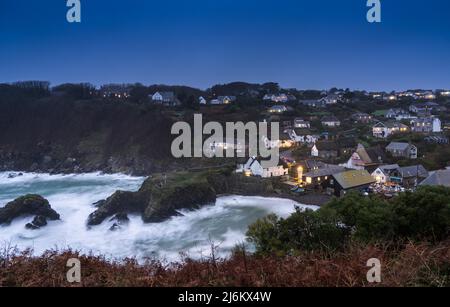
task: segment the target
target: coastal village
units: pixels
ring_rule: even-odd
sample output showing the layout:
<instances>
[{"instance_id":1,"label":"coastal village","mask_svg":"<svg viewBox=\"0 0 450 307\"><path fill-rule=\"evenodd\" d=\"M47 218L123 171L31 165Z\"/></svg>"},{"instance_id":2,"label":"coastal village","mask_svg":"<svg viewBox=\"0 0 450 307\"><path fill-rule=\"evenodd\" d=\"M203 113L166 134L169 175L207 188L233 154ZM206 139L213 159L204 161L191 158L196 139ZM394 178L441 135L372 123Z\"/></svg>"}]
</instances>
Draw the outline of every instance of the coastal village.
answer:
<instances>
[{"instance_id":1,"label":"coastal village","mask_svg":"<svg viewBox=\"0 0 450 307\"><path fill-rule=\"evenodd\" d=\"M126 84L108 84L97 88L89 84L64 84L50 88L48 82L21 82L9 86L21 90L38 89L44 93L47 100L87 101L106 105L134 105L143 112L150 110L159 112L162 122L190 121L194 114L202 114L206 121L227 122L265 122L269 125L278 123L281 134L277 140L264 135L258 135L267 148L279 147L280 155L279 166L263 169L260 157L253 157L248 154L248 141L236 139L231 145L226 142L211 144L210 158L218 151L231 148L243 158L227 159L209 159L184 160L179 163L167 163L162 172L181 169L202 169L232 164L236 174L249 177L271 178L288 186L292 194L342 196L350 191L355 190L366 195L375 193L388 197L393 197L404 191L412 191L421 185L439 185L450 186L450 114L450 89L426 90L422 89L386 92L373 92L334 88L326 90L311 90L283 89L276 83L254 84L239 82L217 85L205 90L181 86ZM151 142L149 148L155 147L157 143ZM65 172L74 171L69 167Z\"/></svg>"},{"instance_id":2,"label":"coastal village","mask_svg":"<svg viewBox=\"0 0 450 307\"><path fill-rule=\"evenodd\" d=\"M447 112L450 105L450 90L411 90L399 92L374 92L333 89L322 91L283 90L271 84L271 88L240 88L241 92L234 89L226 86L213 88L210 92L195 98L201 113L238 113L252 107L259 111L258 119L269 123L278 121L282 132L279 141L265 139L267 147L277 146L280 150L280 162L277 167L263 168L258 157L251 157L237 162L236 171L244 176L255 176L265 178L276 178L292 187L291 192L300 194L319 193L341 197L353 189L367 195L374 192L390 198L405 190L412 191L420 185L441 185L450 186L450 152L449 148L450 118ZM167 107L175 107L184 105L173 91L156 91L148 94L148 100L152 103ZM129 92L104 86L101 90L104 97L129 97ZM222 148L229 146L241 151L245 149L242 141L236 140L234 144L222 144ZM252 106L243 106L244 102Z\"/></svg>"}]
</instances>

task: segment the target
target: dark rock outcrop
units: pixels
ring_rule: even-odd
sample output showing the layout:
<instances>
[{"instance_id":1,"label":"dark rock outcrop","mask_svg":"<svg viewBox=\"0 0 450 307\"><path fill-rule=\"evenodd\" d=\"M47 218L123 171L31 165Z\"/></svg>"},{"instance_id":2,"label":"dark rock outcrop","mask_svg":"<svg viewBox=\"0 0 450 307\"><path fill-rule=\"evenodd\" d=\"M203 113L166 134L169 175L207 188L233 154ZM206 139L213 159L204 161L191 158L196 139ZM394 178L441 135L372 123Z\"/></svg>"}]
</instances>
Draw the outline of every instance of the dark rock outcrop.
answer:
<instances>
[{"instance_id":1,"label":"dark rock outcrop","mask_svg":"<svg viewBox=\"0 0 450 307\"><path fill-rule=\"evenodd\" d=\"M34 223L35 221L38 223L34 226L39 226L38 224L42 224L42 218L50 220L60 220L60 215L56 211L52 209L49 203L46 199L41 196L37 195L27 195L18 198L15 200L7 204L4 208L0 208L0 224L8 224L12 222L15 218L22 216L36 216Z\"/></svg>"},{"instance_id":2,"label":"dark rock outcrop","mask_svg":"<svg viewBox=\"0 0 450 307\"><path fill-rule=\"evenodd\" d=\"M117 214L112 218L111 217L110 221L115 221L119 224L127 224L129 221L128 215L126 213L122 212Z\"/></svg>"},{"instance_id":3,"label":"dark rock outcrop","mask_svg":"<svg viewBox=\"0 0 450 307\"><path fill-rule=\"evenodd\" d=\"M122 191L117 191L111 196L105 200L96 203L97 210L89 215L88 220L88 225L92 226L101 224L105 219L116 214L125 212L130 213L142 213L144 209L143 206L145 199L139 193Z\"/></svg>"},{"instance_id":4,"label":"dark rock outcrop","mask_svg":"<svg viewBox=\"0 0 450 307\"><path fill-rule=\"evenodd\" d=\"M42 216L38 215L40 216L36 216L31 223L26 224L25 227L28 229L34 230L38 229L47 225L47 221L46 217Z\"/></svg>"},{"instance_id":5,"label":"dark rock outcrop","mask_svg":"<svg viewBox=\"0 0 450 307\"><path fill-rule=\"evenodd\" d=\"M209 204L214 204L218 194L234 194L250 196L274 196L278 190L275 183L271 180L267 180L259 178L251 178L234 174L229 170L220 170L197 172L177 172L166 175L156 175L146 180L138 192L131 192L117 191L107 199L96 203L97 210L90 215L87 222L89 226L99 225L107 218L119 213L137 213L141 214L143 221L147 223L161 222L179 214L180 210L193 210ZM120 228L120 223L114 223L112 230Z\"/></svg>"},{"instance_id":6,"label":"dark rock outcrop","mask_svg":"<svg viewBox=\"0 0 450 307\"><path fill-rule=\"evenodd\" d=\"M202 173L192 173L185 172L181 173L173 173L169 175L157 175L146 180L138 192L131 192L117 191L107 199L96 204L97 210L90 215L87 222L88 226L98 225L109 217L119 213L136 213L140 214L145 222L161 222L173 216L179 215L178 210L185 209L195 209L208 204L213 204L216 199L216 192L210 183L206 180L206 176Z\"/></svg>"},{"instance_id":7,"label":"dark rock outcrop","mask_svg":"<svg viewBox=\"0 0 450 307\"><path fill-rule=\"evenodd\" d=\"M108 221L115 221L113 225L110 228L111 231L115 231L121 229L122 227L123 226L128 224L129 223L129 219L127 214L123 212L117 214L112 218Z\"/></svg>"}]
</instances>

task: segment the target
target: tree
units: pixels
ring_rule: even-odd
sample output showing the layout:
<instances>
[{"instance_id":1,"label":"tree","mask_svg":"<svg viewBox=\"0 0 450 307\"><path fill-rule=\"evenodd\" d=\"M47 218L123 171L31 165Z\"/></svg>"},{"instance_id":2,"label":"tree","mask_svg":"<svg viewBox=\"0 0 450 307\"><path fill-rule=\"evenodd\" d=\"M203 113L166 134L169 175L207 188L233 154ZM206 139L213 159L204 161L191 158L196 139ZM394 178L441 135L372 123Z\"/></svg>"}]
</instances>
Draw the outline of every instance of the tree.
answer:
<instances>
[{"instance_id":1,"label":"tree","mask_svg":"<svg viewBox=\"0 0 450 307\"><path fill-rule=\"evenodd\" d=\"M357 193L350 193L341 198L333 200L328 204L315 211L308 210L302 211L298 209L289 218L281 219L273 215L258 221L249 227L247 234L248 240L255 245L257 253L282 255L291 254L302 251L320 250L330 252L343 248L351 239L363 243L401 241L406 239L438 241L448 238L450 231L450 188L442 187L421 187L415 192L404 193L390 201L384 200L377 196L365 197Z\"/></svg>"},{"instance_id":2,"label":"tree","mask_svg":"<svg viewBox=\"0 0 450 307\"><path fill-rule=\"evenodd\" d=\"M138 84L133 85L130 91L130 100L133 102L137 103L141 103L144 101L148 99L149 92L148 88L141 84L137 83Z\"/></svg>"},{"instance_id":3,"label":"tree","mask_svg":"<svg viewBox=\"0 0 450 307\"><path fill-rule=\"evenodd\" d=\"M254 244L257 252L264 255L271 254L283 255L294 254L300 251L323 250L331 252L344 246L350 236L349 228L343 225L336 219L336 215L330 210L320 210L315 212L311 210L303 211L297 208L296 212L286 219L279 219L275 215L271 215L263 219L258 220L255 224L251 225L247 233L248 240Z\"/></svg>"},{"instance_id":4,"label":"tree","mask_svg":"<svg viewBox=\"0 0 450 307\"><path fill-rule=\"evenodd\" d=\"M374 241L382 239L392 239L394 235L393 220L393 214L391 206L384 201L377 197L368 198L356 193L348 193L345 197L331 201L326 207L327 208L335 210L336 214L341 222L354 229L353 235L355 239L366 242Z\"/></svg>"},{"instance_id":5,"label":"tree","mask_svg":"<svg viewBox=\"0 0 450 307\"><path fill-rule=\"evenodd\" d=\"M400 237L407 237L417 239L422 239L441 240L447 238L450 233L450 189L442 186L424 186L419 188L415 193L410 192L402 194L393 201L393 206L394 218L393 222L396 228L396 234Z\"/></svg>"}]
</instances>

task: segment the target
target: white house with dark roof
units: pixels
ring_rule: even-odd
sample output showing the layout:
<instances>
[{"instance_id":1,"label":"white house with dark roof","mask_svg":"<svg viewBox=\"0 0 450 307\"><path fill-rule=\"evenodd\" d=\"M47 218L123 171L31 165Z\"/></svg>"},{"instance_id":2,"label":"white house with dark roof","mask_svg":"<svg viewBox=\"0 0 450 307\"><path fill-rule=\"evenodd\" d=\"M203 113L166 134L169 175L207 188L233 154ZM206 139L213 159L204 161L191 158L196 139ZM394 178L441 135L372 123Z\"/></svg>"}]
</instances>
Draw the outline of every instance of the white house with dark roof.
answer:
<instances>
[{"instance_id":1,"label":"white house with dark roof","mask_svg":"<svg viewBox=\"0 0 450 307\"><path fill-rule=\"evenodd\" d=\"M178 101L176 97L174 92L157 92L152 95L151 94L151 99L154 103L159 104L170 105L174 105L178 104Z\"/></svg>"},{"instance_id":2,"label":"white house with dark roof","mask_svg":"<svg viewBox=\"0 0 450 307\"><path fill-rule=\"evenodd\" d=\"M410 105L409 110L414 113L419 114L428 114L439 107L439 106L437 103L433 102L425 102L423 103L418 103Z\"/></svg>"},{"instance_id":3,"label":"white house with dark roof","mask_svg":"<svg viewBox=\"0 0 450 307\"><path fill-rule=\"evenodd\" d=\"M393 134L395 133L408 132L409 128L409 127L399 122L389 122L385 123L381 122L376 123L372 128L373 132L373 136L379 138L387 138Z\"/></svg>"},{"instance_id":4,"label":"white house with dark roof","mask_svg":"<svg viewBox=\"0 0 450 307\"><path fill-rule=\"evenodd\" d=\"M324 116L321 120L322 125L328 127L339 127L341 124L340 120L334 116Z\"/></svg>"},{"instance_id":5,"label":"white house with dark roof","mask_svg":"<svg viewBox=\"0 0 450 307\"><path fill-rule=\"evenodd\" d=\"M296 118L294 121L294 128L305 128L309 129L310 127L310 122L308 121L303 120L305 119L300 118Z\"/></svg>"},{"instance_id":6,"label":"white house with dark roof","mask_svg":"<svg viewBox=\"0 0 450 307\"><path fill-rule=\"evenodd\" d=\"M390 153L393 157L402 158L413 159L417 159L418 154L418 150L416 146L412 144L408 143L400 142L392 142L386 147L386 151Z\"/></svg>"},{"instance_id":7,"label":"white house with dark roof","mask_svg":"<svg viewBox=\"0 0 450 307\"><path fill-rule=\"evenodd\" d=\"M328 105L333 104L337 104L340 100L341 102L341 96L336 94L330 94L318 100L325 102L324 103Z\"/></svg>"},{"instance_id":8,"label":"white house with dark roof","mask_svg":"<svg viewBox=\"0 0 450 307\"><path fill-rule=\"evenodd\" d=\"M289 100L289 96L286 94L268 94L263 97L263 100L267 101L271 101L277 103L287 103Z\"/></svg>"},{"instance_id":9,"label":"white house with dark roof","mask_svg":"<svg viewBox=\"0 0 450 307\"><path fill-rule=\"evenodd\" d=\"M274 166L276 167L263 168L259 160L255 157L250 157L247 163L242 165L238 165L236 172L238 173L242 173L247 176L256 176L264 178L276 177L280 177L288 174L288 169L285 169L282 165Z\"/></svg>"},{"instance_id":10,"label":"white house with dark roof","mask_svg":"<svg viewBox=\"0 0 450 307\"><path fill-rule=\"evenodd\" d=\"M283 113L289 110L288 109L286 106L282 105L275 105L271 107L268 110L269 113Z\"/></svg>"},{"instance_id":11,"label":"white house with dark roof","mask_svg":"<svg viewBox=\"0 0 450 307\"><path fill-rule=\"evenodd\" d=\"M424 133L438 133L442 132L442 125L440 119L436 117L423 117L421 118L414 119L410 121L412 133L413 132Z\"/></svg>"},{"instance_id":12,"label":"white house with dark roof","mask_svg":"<svg viewBox=\"0 0 450 307\"><path fill-rule=\"evenodd\" d=\"M326 106L326 102L324 100L316 99L309 99L307 100L300 100L299 103L305 106L311 107L314 108L323 108Z\"/></svg>"},{"instance_id":13,"label":"white house with dark roof","mask_svg":"<svg viewBox=\"0 0 450 307\"><path fill-rule=\"evenodd\" d=\"M218 105L229 104L237 100L236 96L219 96L216 98L211 100L210 103L210 104L214 105Z\"/></svg>"},{"instance_id":14,"label":"white house with dark roof","mask_svg":"<svg viewBox=\"0 0 450 307\"><path fill-rule=\"evenodd\" d=\"M418 118L414 116L413 116L407 111L403 109L399 108L392 108L388 110L385 115L386 118L395 119L401 121L399 120Z\"/></svg>"},{"instance_id":15,"label":"white house with dark roof","mask_svg":"<svg viewBox=\"0 0 450 307\"><path fill-rule=\"evenodd\" d=\"M371 175L376 181L378 183L384 184L388 182L390 182L390 178L392 171L396 170L401 167L397 164L394 164L390 165L384 165L377 168Z\"/></svg>"}]
</instances>

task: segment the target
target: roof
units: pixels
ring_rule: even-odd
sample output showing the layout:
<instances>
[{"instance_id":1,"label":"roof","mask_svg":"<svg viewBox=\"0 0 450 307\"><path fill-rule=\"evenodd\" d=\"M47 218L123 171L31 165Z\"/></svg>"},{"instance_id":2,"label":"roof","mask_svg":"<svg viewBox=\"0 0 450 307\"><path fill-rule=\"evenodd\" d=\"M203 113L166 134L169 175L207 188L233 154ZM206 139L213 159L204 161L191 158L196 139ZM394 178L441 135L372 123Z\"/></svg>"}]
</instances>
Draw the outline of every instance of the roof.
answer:
<instances>
[{"instance_id":1,"label":"roof","mask_svg":"<svg viewBox=\"0 0 450 307\"><path fill-rule=\"evenodd\" d=\"M417 108L421 108L434 107L439 106L439 104L432 102L426 102L422 103L418 103L411 105Z\"/></svg>"},{"instance_id":2,"label":"roof","mask_svg":"<svg viewBox=\"0 0 450 307\"><path fill-rule=\"evenodd\" d=\"M318 177L330 176L337 173L344 172L345 168L341 166L329 164L325 164L325 166L317 169L314 169L309 172L304 174L303 176L305 177L309 177L313 178Z\"/></svg>"},{"instance_id":3,"label":"roof","mask_svg":"<svg viewBox=\"0 0 450 307\"><path fill-rule=\"evenodd\" d=\"M322 122L340 122L339 119L334 116L325 116L322 118Z\"/></svg>"},{"instance_id":4,"label":"roof","mask_svg":"<svg viewBox=\"0 0 450 307\"><path fill-rule=\"evenodd\" d=\"M379 167L382 170L392 170L400 168L398 164L391 164L389 165L383 165Z\"/></svg>"},{"instance_id":5,"label":"roof","mask_svg":"<svg viewBox=\"0 0 450 307\"><path fill-rule=\"evenodd\" d=\"M269 108L272 110L287 110L286 106L280 105L275 105Z\"/></svg>"},{"instance_id":6,"label":"roof","mask_svg":"<svg viewBox=\"0 0 450 307\"><path fill-rule=\"evenodd\" d=\"M391 151L396 151L398 150L403 151L407 150L410 145L409 143L395 142L391 142L386 148L386 150Z\"/></svg>"},{"instance_id":7,"label":"roof","mask_svg":"<svg viewBox=\"0 0 450 307\"><path fill-rule=\"evenodd\" d=\"M304 161L306 167L311 170L312 169L316 169L323 168L327 166L324 162L319 161L310 159L308 159Z\"/></svg>"},{"instance_id":8,"label":"roof","mask_svg":"<svg viewBox=\"0 0 450 307\"><path fill-rule=\"evenodd\" d=\"M175 95L174 92L158 92L154 94L158 94L158 93L162 96L163 100L173 100L175 99Z\"/></svg>"},{"instance_id":9,"label":"roof","mask_svg":"<svg viewBox=\"0 0 450 307\"><path fill-rule=\"evenodd\" d=\"M307 105L318 105L325 106L326 103L323 101L322 101L315 99L310 99L308 100L302 100L298 101L302 104Z\"/></svg>"},{"instance_id":10,"label":"roof","mask_svg":"<svg viewBox=\"0 0 450 307\"><path fill-rule=\"evenodd\" d=\"M391 110L390 108L386 114L390 113L394 113L396 115L409 114L409 112L401 108L391 108Z\"/></svg>"},{"instance_id":11,"label":"roof","mask_svg":"<svg viewBox=\"0 0 450 307\"><path fill-rule=\"evenodd\" d=\"M395 170L400 168L398 164L393 164L389 165L383 165L377 168L380 169L385 175L389 175L391 171Z\"/></svg>"},{"instance_id":12,"label":"roof","mask_svg":"<svg viewBox=\"0 0 450 307\"><path fill-rule=\"evenodd\" d=\"M384 151L380 146L375 146L377 147L372 147L367 149L366 151L370 158L373 163L382 163L385 159L386 161L386 155Z\"/></svg>"},{"instance_id":13,"label":"roof","mask_svg":"<svg viewBox=\"0 0 450 307\"><path fill-rule=\"evenodd\" d=\"M338 150L339 147L336 142L330 141L320 141L322 142L317 142L315 145L318 150L321 151L325 151Z\"/></svg>"},{"instance_id":14,"label":"roof","mask_svg":"<svg viewBox=\"0 0 450 307\"><path fill-rule=\"evenodd\" d=\"M413 119L412 118L411 123L420 123L418 124L427 123L431 123L429 124L434 123L432 122L439 119L435 117L423 117L421 118Z\"/></svg>"},{"instance_id":15,"label":"roof","mask_svg":"<svg viewBox=\"0 0 450 307\"><path fill-rule=\"evenodd\" d=\"M362 161L367 164L378 163L382 163L382 162L386 157L384 151L379 146L366 149L362 144L358 144L356 151Z\"/></svg>"},{"instance_id":16,"label":"roof","mask_svg":"<svg viewBox=\"0 0 450 307\"><path fill-rule=\"evenodd\" d=\"M358 112L356 114L355 112L352 116L353 118L364 117L370 117L372 116L366 113Z\"/></svg>"},{"instance_id":17,"label":"roof","mask_svg":"<svg viewBox=\"0 0 450 307\"><path fill-rule=\"evenodd\" d=\"M352 171L347 171L335 174L333 174L334 179L336 180L343 189L348 189L365 185L371 184L375 182L375 179L365 170L350 170Z\"/></svg>"},{"instance_id":18,"label":"roof","mask_svg":"<svg viewBox=\"0 0 450 307\"><path fill-rule=\"evenodd\" d=\"M421 165L413 165L415 166L400 167L398 170L398 171L403 178L414 177L420 177L425 178L423 177L428 177L428 171Z\"/></svg>"},{"instance_id":19,"label":"roof","mask_svg":"<svg viewBox=\"0 0 450 307\"><path fill-rule=\"evenodd\" d=\"M298 123L305 124L309 124L309 121L307 121L301 118L296 118L294 121L295 124L300 124Z\"/></svg>"},{"instance_id":20,"label":"roof","mask_svg":"<svg viewBox=\"0 0 450 307\"><path fill-rule=\"evenodd\" d=\"M402 123L393 121L389 121L391 122L388 122L384 125L388 128L408 128L408 126Z\"/></svg>"},{"instance_id":21,"label":"roof","mask_svg":"<svg viewBox=\"0 0 450 307\"><path fill-rule=\"evenodd\" d=\"M419 185L443 186L450 187L450 169L445 169L447 170L439 170L434 172Z\"/></svg>"}]
</instances>

